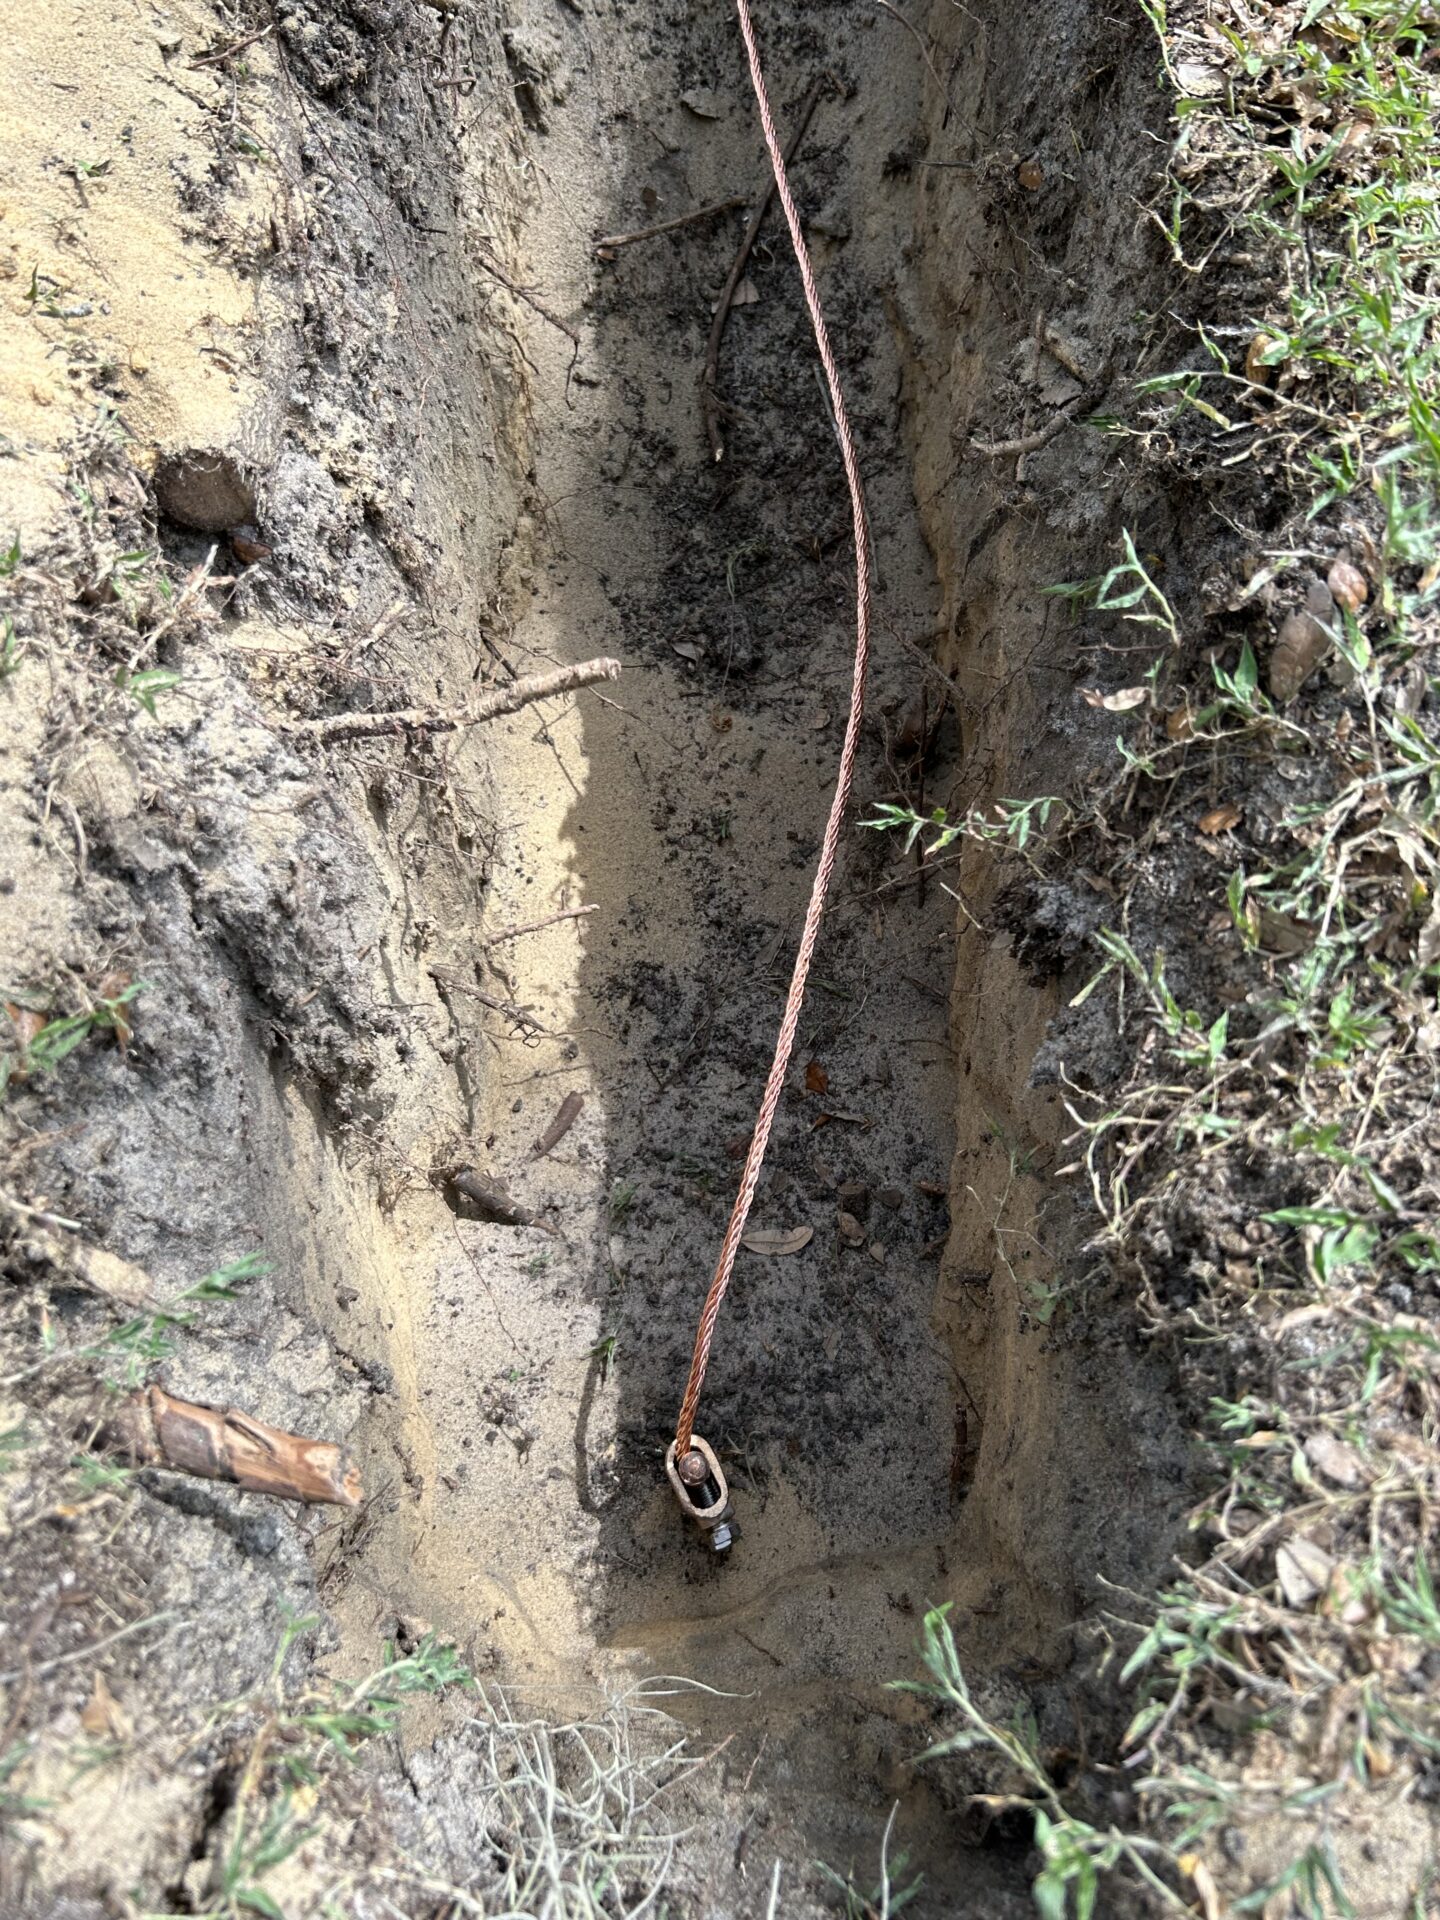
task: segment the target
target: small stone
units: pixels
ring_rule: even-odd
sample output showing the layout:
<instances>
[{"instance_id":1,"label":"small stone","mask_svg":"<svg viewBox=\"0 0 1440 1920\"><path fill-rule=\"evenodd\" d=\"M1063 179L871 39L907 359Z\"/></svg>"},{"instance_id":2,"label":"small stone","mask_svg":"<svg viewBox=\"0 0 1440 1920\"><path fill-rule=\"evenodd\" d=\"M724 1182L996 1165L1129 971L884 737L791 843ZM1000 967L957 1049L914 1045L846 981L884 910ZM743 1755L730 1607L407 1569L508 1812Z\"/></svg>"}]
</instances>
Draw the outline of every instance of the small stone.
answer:
<instances>
[{"instance_id":1,"label":"small stone","mask_svg":"<svg viewBox=\"0 0 1440 1920\"><path fill-rule=\"evenodd\" d=\"M156 496L166 516L181 525L204 532L223 532L256 520L255 484L232 455L216 449L191 449L163 454L155 466L154 485Z\"/></svg>"}]
</instances>

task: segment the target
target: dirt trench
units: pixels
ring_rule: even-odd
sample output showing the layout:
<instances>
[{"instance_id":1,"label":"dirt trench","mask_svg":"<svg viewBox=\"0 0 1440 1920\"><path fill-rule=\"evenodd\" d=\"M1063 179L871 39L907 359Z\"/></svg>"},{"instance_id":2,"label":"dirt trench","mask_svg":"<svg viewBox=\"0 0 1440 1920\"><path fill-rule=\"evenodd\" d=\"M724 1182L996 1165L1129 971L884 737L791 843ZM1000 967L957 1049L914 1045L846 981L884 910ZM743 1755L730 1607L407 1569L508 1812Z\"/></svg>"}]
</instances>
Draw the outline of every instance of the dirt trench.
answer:
<instances>
[{"instance_id":1,"label":"dirt trench","mask_svg":"<svg viewBox=\"0 0 1440 1920\"><path fill-rule=\"evenodd\" d=\"M658 1470L774 1033L836 763L851 661L852 583L843 488L784 229L769 221L723 341L725 464L713 470L701 442L697 382L710 313L746 210L593 258L592 241L737 194L753 200L764 169L730 10L524 12L509 45L535 161L507 257L546 308L521 307L529 460L504 658L521 671L613 651L627 663L620 687L542 724L527 715L485 736L499 815L485 926L508 927L588 904L597 911L491 952L489 985L547 1030L490 1041L473 1065L472 1140L557 1233L448 1222L396 1262L373 1306L403 1299L404 1335L391 1344L400 1405L426 1461L420 1499L397 1510L361 1559L362 1584L498 1651L503 1672L561 1701L581 1682L662 1671L704 1683L675 1710L708 1735L734 1736L732 1767L824 1858L862 1850L896 1795L935 1884L999 1906L1014 1878L982 1855L955 1865L952 1813L916 1798L913 1714L884 1683L912 1671L919 1613L952 1600L966 1655L992 1673L1061 1674L1097 1571L1127 1579L1155 1553L1146 1536L1178 1477L1175 1443L1142 1362L1118 1336L1048 1339L1046 1296L1073 1267L1075 1231L1051 1180L1063 1118L1057 1093L1026 1086L1055 1001L932 880L922 889L881 838L851 832L754 1224L814 1231L799 1255L745 1258L722 1320L700 1425L728 1462L743 1537L720 1564L683 1527ZM964 246L916 177L918 130L945 110L917 45L892 18L794 9L766 23L766 61L784 125L833 66L795 169L862 445L880 581L877 652L856 818L883 800L974 805L1063 768L1035 746L1055 628L1027 573L1033 554L970 506L986 559L979 593L953 552L965 519L924 482L955 455L954 420L1018 342L1005 299L978 313L969 357L945 367L931 273ZM584 1095L580 1122L537 1164L530 1146L566 1094ZM986 112L986 71L959 64L953 113Z\"/></svg>"},{"instance_id":2,"label":"dirt trench","mask_svg":"<svg viewBox=\"0 0 1440 1920\"><path fill-rule=\"evenodd\" d=\"M198 908L151 911L146 937L193 961L236 1093L195 1105L234 1203L204 1233L263 1227L286 1312L323 1331L346 1386L278 1375L271 1415L352 1420L374 1498L360 1526L304 1537L345 1644L421 1616L521 1698L557 1713L640 1676L683 1675L668 1710L722 1750L729 1864L741 1904L766 1884L771 1857L867 1862L894 1800L933 1912L1028 1912L1020 1841L1000 1825L983 1848L961 1848L952 1794L910 1768L925 1717L885 1683L912 1673L923 1609L949 1600L965 1658L1006 1709L1026 1690L1059 1704L1099 1577L1141 1583L1161 1568L1184 1463L1161 1375L1099 1292L1080 1321L1051 1322L1054 1299L1084 1269L1083 1226L1058 1182L1063 1101L1030 1072L1061 999L1054 972L1022 963L984 853L922 882L887 837L849 832L754 1225L814 1232L796 1254L743 1257L721 1321L700 1426L728 1464L742 1538L720 1563L683 1526L659 1467L775 1031L839 752L853 638L847 504L793 264L772 210L727 325L720 365L725 461L707 457L697 385L714 301L765 170L738 40L725 3L515 5L440 40L412 155L376 42L286 27L294 75L270 103L297 178L328 175L359 239L334 271L349 324L373 295L383 314L368 361L327 315L318 259L293 340L277 322L256 371L280 450L258 509L281 589L247 588L228 642L263 706L317 632L373 623L397 586L444 605L443 627L376 642L378 705L611 652L625 663L619 685L490 725L435 760L334 763L325 800L356 872L321 1027L282 946L283 894L259 910L213 859ZM959 810L1060 785L1096 743L1072 721L1075 666L1048 582L1080 572L1114 518L1096 454L1069 441L999 470L967 448L1033 421L1105 376L1146 253L1120 188L1143 172L1144 90L1124 59L1134 31L1071 5L1036 25L937 4L917 34L884 9L766 8L760 31L783 132L813 85L822 93L793 170L862 453L878 570L876 657L854 819L887 801ZM459 1154L505 1185L541 1222L522 1228L467 1217L426 1174ZM593 242L735 195L741 207L596 259ZM342 184L343 128L368 129L392 172L372 191ZM210 756L250 754L249 711L211 723ZM543 1159L531 1147L568 1093L584 1112ZM309 789L283 758L275 812L303 814ZM411 302L443 340L427 357L406 346ZM1038 308L1068 345L1059 362L1035 346ZM173 557L194 565L206 538L169 525ZM494 945L493 935L584 906L594 911ZM270 1390L215 1361L202 1386ZM159 1208L137 1257L167 1258ZM398 1024L366 1033L359 1003ZM385 239L396 206L416 230Z\"/></svg>"}]
</instances>

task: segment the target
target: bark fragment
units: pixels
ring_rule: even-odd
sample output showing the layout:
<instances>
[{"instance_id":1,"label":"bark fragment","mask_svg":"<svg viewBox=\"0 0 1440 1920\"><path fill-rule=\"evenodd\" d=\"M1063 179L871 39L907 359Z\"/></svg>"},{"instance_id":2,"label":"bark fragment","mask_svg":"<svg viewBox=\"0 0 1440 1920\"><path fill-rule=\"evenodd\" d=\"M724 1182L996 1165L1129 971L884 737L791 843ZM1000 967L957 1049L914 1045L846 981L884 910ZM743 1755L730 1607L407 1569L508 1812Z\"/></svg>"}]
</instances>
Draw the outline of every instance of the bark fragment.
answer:
<instances>
[{"instance_id":1,"label":"bark fragment","mask_svg":"<svg viewBox=\"0 0 1440 1920\"><path fill-rule=\"evenodd\" d=\"M298 1501L356 1507L364 1496L360 1472L346 1447L285 1432L233 1408L219 1409L183 1400L154 1385L129 1395L107 1426L105 1438L109 1447L126 1453L134 1464L160 1467L202 1478L228 1482L247 1490Z\"/></svg>"}]
</instances>

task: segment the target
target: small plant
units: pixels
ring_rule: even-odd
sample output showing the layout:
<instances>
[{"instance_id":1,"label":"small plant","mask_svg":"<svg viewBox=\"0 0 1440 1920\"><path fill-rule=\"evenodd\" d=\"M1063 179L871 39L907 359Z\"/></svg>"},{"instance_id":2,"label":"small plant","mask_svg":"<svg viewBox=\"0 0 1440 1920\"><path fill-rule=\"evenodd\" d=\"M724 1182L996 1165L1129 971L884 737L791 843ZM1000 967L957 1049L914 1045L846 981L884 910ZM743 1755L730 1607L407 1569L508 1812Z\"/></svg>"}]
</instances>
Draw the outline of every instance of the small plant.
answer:
<instances>
[{"instance_id":1,"label":"small plant","mask_svg":"<svg viewBox=\"0 0 1440 1920\"><path fill-rule=\"evenodd\" d=\"M1181 643L1181 630L1172 605L1140 558L1129 529L1122 529L1123 559L1101 575L1081 581L1054 584L1044 590L1051 595L1066 598L1074 604L1087 604L1099 611L1120 612L1127 622L1164 631L1171 645L1178 649Z\"/></svg>"},{"instance_id":2,"label":"small plant","mask_svg":"<svg viewBox=\"0 0 1440 1920\"><path fill-rule=\"evenodd\" d=\"M619 1338L614 1332L603 1336L589 1351L589 1357L599 1363L599 1377L602 1385L607 1381L613 1364Z\"/></svg>"},{"instance_id":3,"label":"small plant","mask_svg":"<svg viewBox=\"0 0 1440 1920\"><path fill-rule=\"evenodd\" d=\"M271 1271L270 1263L259 1253L250 1253L211 1272L167 1302L132 1317L93 1346L79 1352L122 1362L120 1374L109 1374L110 1385L132 1387L142 1382L157 1365L174 1354L174 1333L192 1328L199 1318L198 1309L203 1304L234 1299L241 1283Z\"/></svg>"},{"instance_id":4,"label":"small plant","mask_svg":"<svg viewBox=\"0 0 1440 1920\"><path fill-rule=\"evenodd\" d=\"M1062 819L1070 812L1064 800L1048 795L1025 800L997 800L989 808L972 810L953 823L941 806L924 816L911 807L877 802L875 816L860 823L866 829L878 831L905 831L904 851L909 854L922 834L934 832L934 839L924 849L926 859L939 855L963 837L985 846L1001 846L1023 854L1033 838L1046 829L1053 819Z\"/></svg>"},{"instance_id":5,"label":"small plant","mask_svg":"<svg viewBox=\"0 0 1440 1920\"><path fill-rule=\"evenodd\" d=\"M639 1190L634 1182L618 1178L612 1185L608 1200L608 1214L612 1223L618 1223L626 1217L634 1206Z\"/></svg>"},{"instance_id":6,"label":"small plant","mask_svg":"<svg viewBox=\"0 0 1440 1920\"><path fill-rule=\"evenodd\" d=\"M816 1863L822 1873L844 1896L846 1920L886 1920L902 1911L919 1893L923 1884L923 1875L918 1874L908 1881L904 1879L909 1863L909 1854L903 1851L890 1860L889 1845L899 1802L891 1810L881 1839L879 1876L869 1893L863 1892L855 1879L854 1866L844 1877L824 1862Z\"/></svg>"},{"instance_id":7,"label":"small plant","mask_svg":"<svg viewBox=\"0 0 1440 1920\"><path fill-rule=\"evenodd\" d=\"M157 717L156 698L180 685L182 676L174 670L165 668L149 668L133 672L123 667L116 671L115 684L122 690L129 693L150 717Z\"/></svg>"},{"instance_id":8,"label":"small plant","mask_svg":"<svg viewBox=\"0 0 1440 1920\"><path fill-rule=\"evenodd\" d=\"M132 1030L124 1009L139 994L149 989L148 981L128 982L108 995L102 993L82 1012L52 1019L36 1025L29 1009L12 1004L11 1018L21 1042L18 1054L0 1056L0 1099L11 1079L22 1079L53 1072L96 1031L113 1031L122 1045L129 1042Z\"/></svg>"},{"instance_id":9,"label":"small plant","mask_svg":"<svg viewBox=\"0 0 1440 1920\"><path fill-rule=\"evenodd\" d=\"M918 1694L959 1715L960 1727L920 1755L922 1761L987 1747L1001 1759L1016 1784L1014 1790L985 1796L986 1804L1028 1810L1033 1817L1035 1842L1043 1863L1032 1892L1043 1920L1091 1920L1097 1910L1101 1874L1123 1866L1135 1874L1172 1910L1188 1914L1188 1906L1159 1875L1151 1861L1174 1868L1173 1855L1161 1843L1111 1827L1102 1830L1067 1812L1059 1792L1037 1754L1034 1726L1003 1727L991 1721L976 1702L963 1672L948 1615L948 1605L927 1612L920 1652L930 1680L893 1682L892 1686Z\"/></svg>"}]
</instances>

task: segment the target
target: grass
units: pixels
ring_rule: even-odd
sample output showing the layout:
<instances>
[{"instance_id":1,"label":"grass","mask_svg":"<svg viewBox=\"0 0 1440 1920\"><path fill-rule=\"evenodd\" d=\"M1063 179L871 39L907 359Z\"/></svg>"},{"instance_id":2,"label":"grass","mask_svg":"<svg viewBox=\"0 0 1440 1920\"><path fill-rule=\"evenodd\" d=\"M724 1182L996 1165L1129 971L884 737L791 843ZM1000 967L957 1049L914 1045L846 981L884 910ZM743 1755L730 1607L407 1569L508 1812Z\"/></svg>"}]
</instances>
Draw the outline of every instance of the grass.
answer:
<instances>
[{"instance_id":1,"label":"grass","mask_svg":"<svg viewBox=\"0 0 1440 1920\"><path fill-rule=\"evenodd\" d=\"M1171 1354L1195 1412L1206 1477L1182 1567L1164 1592L1119 1600L1107 1623L1121 1718L1111 1778L1136 1790L1117 1828L1057 1786L1025 1731L988 1718L967 1686L946 1623L927 1620L923 1691L961 1722L939 1753L986 1751L1005 1769L1001 1798L1033 1816L1042 1913L1087 1915L1106 1872L1240 1913L1348 1915L1365 1893L1354 1835L1376 1833L1440 1755L1440 1720L1421 1661L1438 1634L1428 1462L1440 1421L1440 1235L1434 1223L1433 1061L1440 1038L1440 760L1433 667L1440 631L1440 157L1431 11L1416 4L1315 0L1301 8L1190 10L1183 25L1148 4L1176 114L1170 176L1153 218L1202 315L1214 261L1238 247L1254 262L1253 309L1236 310L1233 278L1219 310L1169 333L1170 366L1136 383L1127 420L1106 423L1161 471L1175 457L1225 505L1237 465L1269 495L1266 534L1241 533L1230 552L1241 593L1221 621L1206 612L1173 553L1152 554L1131 526L1091 575L1058 586L1102 658L1124 656L1130 685L1086 699L1117 718L1114 770L1079 793L1006 801L956 820L887 807L871 821L940 856L958 840L1028 864L1037 883L1079 865L1104 874L1116 892L1067 1012L1120 1034L1132 1066L1117 1085L1068 1084L1073 1159L1097 1222L1092 1244L1133 1287L1144 1333ZM1276 674L1279 618L1318 577L1329 589L1308 673L1292 684ZM1184 913L1156 894L1158 869Z\"/></svg>"},{"instance_id":2,"label":"grass","mask_svg":"<svg viewBox=\"0 0 1440 1920\"><path fill-rule=\"evenodd\" d=\"M107 994L103 990L91 997L87 1006L77 1013L48 1018L40 1017L28 1003L34 997L20 992L6 1002L17 1051L0 1055L0 1101L13 1080L25 1080L51 1074L95 1032L113 1032L123 1049L133 1033L126 1009L138 994L148 990L148 981L127 981Z\"/></svg>"}]
</instances>

